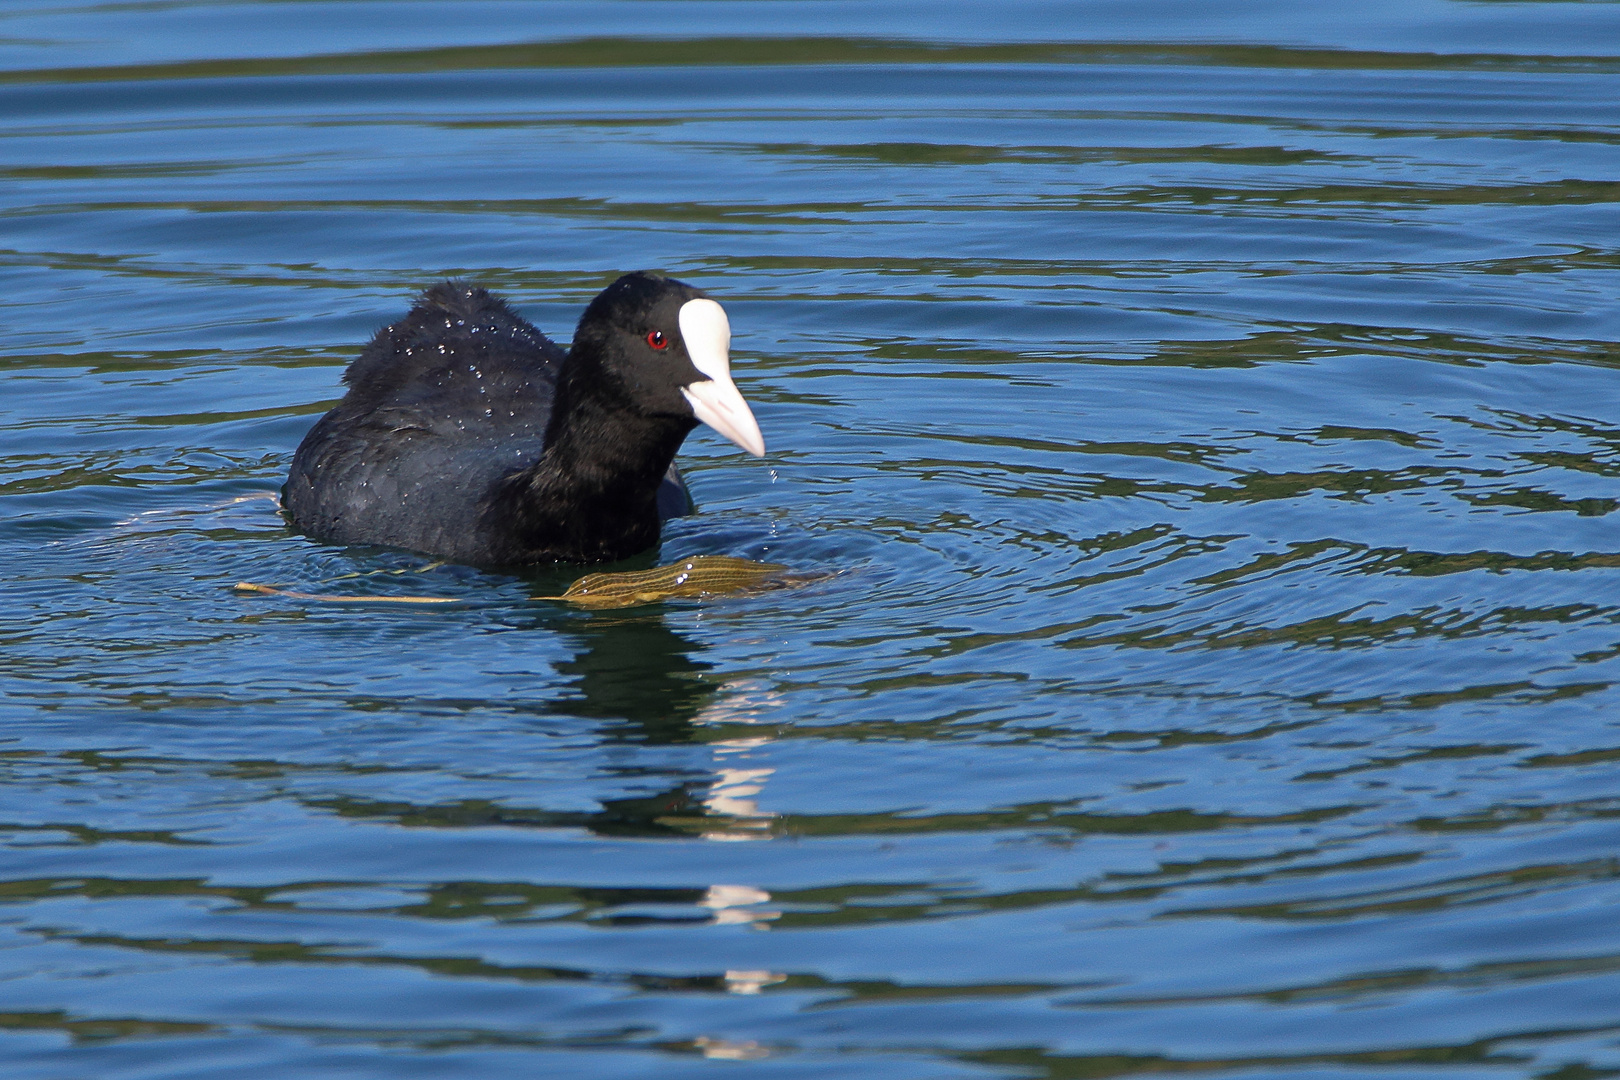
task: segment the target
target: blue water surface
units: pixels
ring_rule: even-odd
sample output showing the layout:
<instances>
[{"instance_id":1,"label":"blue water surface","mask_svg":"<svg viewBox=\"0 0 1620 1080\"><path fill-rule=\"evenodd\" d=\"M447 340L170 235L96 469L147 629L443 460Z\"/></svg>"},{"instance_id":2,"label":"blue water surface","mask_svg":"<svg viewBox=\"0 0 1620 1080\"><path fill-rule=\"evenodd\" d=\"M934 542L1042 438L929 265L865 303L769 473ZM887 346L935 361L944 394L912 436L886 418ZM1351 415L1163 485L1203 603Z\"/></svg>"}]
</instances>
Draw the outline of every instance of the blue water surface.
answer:
<instances>
[{"instance_id":1,"label":"blue water surface","mask_svg":"<svg viewBox=\"0 0 1620 1080\"><path fill-rule=\"evenodd\" d=\"M1243 3L371 0L110 3L28 0L0 12L0 1072L20 1080L70 1077L1103 1078L1133 1075L1594 1080L1620 1069L1620 4L1564 2ZM317 543L289 531L274 501L292 453L362 343L436 279L476 278L565 343L584 303L621 271L659 268L709 290L731 313L734 371L771 447L761 463L702 428L680 457L700 508L631 568L707 553L772 560L819 579L798 589L596 612L550 601L579 568L499 573ZM234 592L243 579L321 595L452 596L454 605L334 604Z\"/></svg>"}]
</instances>

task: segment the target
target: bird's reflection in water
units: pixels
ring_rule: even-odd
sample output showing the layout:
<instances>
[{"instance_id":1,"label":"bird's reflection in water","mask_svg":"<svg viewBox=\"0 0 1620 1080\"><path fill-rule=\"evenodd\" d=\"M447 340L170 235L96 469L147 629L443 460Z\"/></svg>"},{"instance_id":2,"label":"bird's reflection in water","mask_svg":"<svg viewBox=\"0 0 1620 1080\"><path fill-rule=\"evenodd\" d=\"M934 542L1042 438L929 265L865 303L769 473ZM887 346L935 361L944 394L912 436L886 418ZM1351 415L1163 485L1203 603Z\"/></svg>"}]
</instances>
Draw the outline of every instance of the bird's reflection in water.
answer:
<instances>
[{"instance_id":1,"label":"bird's reflection in water","mask_svg":"<svg viewBox=\"0 0 1620 1080\"><path fill-rule=\"evenodd\" d=\"M731 841L769 838L773 813L759 809L758 799L773 769L756 763L754 753L770 741L767 735L715 740L704 735L720 726L764 724L779 695L762 684L711 677L715 666L697 657L703 646L672 631L657 611L596 612L580 620L571 635L579 645L572 660L557 664L556 672L572 680L572 693L554 702L555 711L606 721L601 737L609 743L655 745L706 744L714 757L710 778L682 780L644 797L604 801L589 827L602 835L679 836ZM713 925L747 925L763 930L782 913L770 906L771 893L755 884L709 884L697 901ZM735 994L755 994L787 977L771 971L726 971L725 988ZM643 765L637 770L650 780L659 772ZM717 1047L711 1056L728 1056L728 1047Z\"/></svg>"},{"instance_id":2,"label":"bird's reflection in water","mask_svg":"<svg viewBox=\"0 0 1620 1080\"><path fill-rule=\"evenodd\" d=\"M705 780L683 780L649 796L605 801L594 831L624 835L697 835L710 840L742 840L769 837L772 814L759 809L758 796L773 770L752 761L753 751L769 742L769 736L722 739L705 738L705 730L721 725L762 724L775 702L776 693L754 682L713 678L714 665L699 658L703 646L671 630L657 610L592 612L569 629L577 647L573 659L555 665L558 674L571 680L571 692L552 703L554 711L605 721L600 735L608 743L655 745L706 744L713 753L713 776ZM758 898L741 903L742 893L723 893L704 901L720 921L755 921Z\"/></svg>"},{"instance_id":3,"label":"bird's reflection in water","mask_svg":"<svg viewBox=\"0 0 1620 1080\"><path fill-rule=\"evenodd\" d=\"M554 702L555 711L608 722L601 734L606 741L669 745L699 741L692 722L720 691L719 683L702 678L714 665L693 657L702 647L670 630L658 613L642 609L618 612L596 612L582 618L570 635L578 645L573 659L556 664L556 673L572 681L572 693Z\"/></svg>"}]
</instances>

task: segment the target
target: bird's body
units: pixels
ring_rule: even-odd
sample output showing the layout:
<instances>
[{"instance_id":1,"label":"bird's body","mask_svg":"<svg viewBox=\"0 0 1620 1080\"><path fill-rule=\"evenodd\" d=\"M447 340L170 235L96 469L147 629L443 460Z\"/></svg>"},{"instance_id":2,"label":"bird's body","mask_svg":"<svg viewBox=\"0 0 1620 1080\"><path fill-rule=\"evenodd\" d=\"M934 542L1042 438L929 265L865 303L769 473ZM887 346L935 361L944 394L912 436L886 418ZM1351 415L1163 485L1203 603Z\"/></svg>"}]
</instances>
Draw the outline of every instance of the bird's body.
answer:
<instances>
[{"instance_id":1,"label":"bird's body","mask_svg":"<svg viewBox=\"0 0 1620 1080\"><path fill-rule=\"evenodd\" d=\"M345 374L349 392L310 430L296 453L282 500L294 527L324 541L404 548L477 565L508 565L551 561L594 562L624 558L657 544L661 519L688 511L690 503L672 458L709 398L721 398L730 418L703 418L749 448L763 451L756 426L728 376L726 319L717 304L679 282L638 273L620 278L589 306L567 353L484 289L450 281L426 290L406 318L381 330ZM717 313L722 333L717 355L709 326Z\"/></svg>"}]
</instances>

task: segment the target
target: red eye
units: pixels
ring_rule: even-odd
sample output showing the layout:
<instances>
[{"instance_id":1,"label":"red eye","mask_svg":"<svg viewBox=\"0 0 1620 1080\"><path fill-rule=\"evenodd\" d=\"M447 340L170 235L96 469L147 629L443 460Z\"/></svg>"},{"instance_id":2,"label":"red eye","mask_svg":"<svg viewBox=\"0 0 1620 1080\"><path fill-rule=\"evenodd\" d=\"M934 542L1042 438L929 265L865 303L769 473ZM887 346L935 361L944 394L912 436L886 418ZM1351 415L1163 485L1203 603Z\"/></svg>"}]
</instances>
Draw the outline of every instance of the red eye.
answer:
<instances>
[{"instance_id":1,"label":"red eye","mask_svg":"<svg viewBox=\"0 0 1620 1080\"><path fill-rule=\"evenodd\" d=\"M667 348L668 342L662 331L654 330L647 334L646 339L649 345L656 350L663 350Z\"/></svg>"}]
</instances>

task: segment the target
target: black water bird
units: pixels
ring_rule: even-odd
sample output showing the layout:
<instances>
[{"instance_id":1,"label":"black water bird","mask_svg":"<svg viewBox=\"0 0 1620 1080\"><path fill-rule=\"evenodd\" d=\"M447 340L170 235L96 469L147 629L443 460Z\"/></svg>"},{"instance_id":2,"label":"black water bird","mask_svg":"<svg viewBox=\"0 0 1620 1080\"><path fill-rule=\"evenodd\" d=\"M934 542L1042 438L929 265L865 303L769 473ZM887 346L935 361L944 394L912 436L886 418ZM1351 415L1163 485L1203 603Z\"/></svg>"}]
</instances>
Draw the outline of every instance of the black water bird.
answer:
<instances>
[{"instance_id":1,"label":"black water bird","mask_svg":"<svg viewBox=\"0 0 1620 1080\"><path fill-rule=\"evenodd\" d=\"M639 271L619 278L587 305L567 353L484 289L451 280L426 290L403 320L381 330L345 373L347 395L302 439L283 491L283 506L295 528L323 541L402 548L477 565L612 561L656 545L662 519L688 512L691 502L672 460L684 437L702 421L757 457L765 452L760 429L729 375L729 324L722 306L683 282Z\"/></svg>"}]
</instances>

